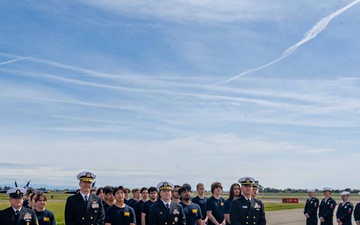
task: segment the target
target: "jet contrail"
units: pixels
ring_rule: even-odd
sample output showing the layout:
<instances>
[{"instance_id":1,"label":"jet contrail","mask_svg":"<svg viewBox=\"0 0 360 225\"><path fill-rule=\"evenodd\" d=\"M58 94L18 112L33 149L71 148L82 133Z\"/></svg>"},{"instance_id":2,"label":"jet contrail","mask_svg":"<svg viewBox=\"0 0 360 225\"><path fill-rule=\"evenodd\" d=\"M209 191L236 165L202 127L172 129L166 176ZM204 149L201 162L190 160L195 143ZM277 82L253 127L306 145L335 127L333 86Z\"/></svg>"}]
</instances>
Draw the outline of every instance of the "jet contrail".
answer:
<instances>
[{"instance_id":1,"label":"jet contrail","mask_svg":"<svg viewBox=\"0 0 360 225\"><path fill-rule=\"evenodd\" d=\"M326 17L323 18L318 22L308 31L305 33L304 38L294 45L290 47L285 51L283 53L280 57L273 61L262 66L248 70L223 82L223 84L225 84L245 75L262 69L267 67L285 58L291 54L299 47L303 44L316 37L319 33L323 31L331 20L356 4L360 2L360 0L356 0Z\"/></svg>"},{"instance_id":2,"label":"jet contrail","mask_svg":"<svg viewBox=\"0 0 360 225\"><path fill-rule=\"evenodd\" d=\"M0 63L0 66L3 65L11 63L22 60L28 59L30 57L24 57L20 58L8 61Z\"/></svg>"}]
</instances>

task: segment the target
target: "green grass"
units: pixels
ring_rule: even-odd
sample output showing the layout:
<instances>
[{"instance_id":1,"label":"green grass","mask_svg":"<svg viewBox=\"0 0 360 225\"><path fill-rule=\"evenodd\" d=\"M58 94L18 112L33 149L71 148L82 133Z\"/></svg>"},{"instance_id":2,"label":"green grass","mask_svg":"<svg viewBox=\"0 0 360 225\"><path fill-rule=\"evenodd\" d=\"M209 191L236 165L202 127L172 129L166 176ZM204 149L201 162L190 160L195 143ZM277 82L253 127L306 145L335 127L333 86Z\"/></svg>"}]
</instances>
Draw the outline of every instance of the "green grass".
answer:
<instances>
[{"instance_id":1,"label":"green grass","mask_svg":"<svg viewBox=\"0 0 360 225\"><path fill-rule=\"evenodd\" d=\"M56 192L52 193L48 193L47 195L48 201L46 205L46 208L54 213L57 225L64 225L64 212L65 204L66 200L69 195L68 194L64 194L60 192L54 193ZM8 200L8 196L4 194L0 194L0 210L11 206Z\"/></svg>"},{"instance_id":2,"label":"green grass","mask_svg":"<svg viewBox=\"0 0 360 225\"><path fill-rule=\"evenodd\" d=\"M295 203L289 204L283 203L264 203L265 210L266 212L271 211L277 211L282 210L293 209L304 208L305 205L300 203Z\"/></svg>"}]
</instances>

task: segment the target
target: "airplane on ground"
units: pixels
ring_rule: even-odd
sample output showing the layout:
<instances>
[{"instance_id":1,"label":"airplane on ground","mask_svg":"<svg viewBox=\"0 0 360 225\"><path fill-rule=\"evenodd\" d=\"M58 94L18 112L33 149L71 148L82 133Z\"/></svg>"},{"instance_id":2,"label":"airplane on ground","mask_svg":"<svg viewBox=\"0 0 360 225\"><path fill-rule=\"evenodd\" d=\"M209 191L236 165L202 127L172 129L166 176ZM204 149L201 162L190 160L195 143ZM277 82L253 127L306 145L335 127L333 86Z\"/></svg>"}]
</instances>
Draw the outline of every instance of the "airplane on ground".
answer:
<instances>
[{"instance_id":1,"label":"airplane on ground","mask_svg":"<svg viewBox=\"0 0 360 225\"><path fill-rule=\"evenodd\" d=\"M35 193L36 192L48 193L49 191L50 190L40 189L34 189ZM31 180L29 180L25 186L22 187L26 190L27 190L31 187L29 187ZM8 189L6 190L0 190L0 193L6 193ZM16 180L15 181L15 187L19 187Z\"/></svg>"},{"instance_id":2,"label":"airplane on ground","mask_svg":"<svg viewBox=\"0 0 360 225\"><path fill-rule=\"evenodd\" d=\"M31 181L30 179L25 186L23 187L26 191L29 187L29 185ZM0 193L5 193L8 191L6 190L0 190ZM18 185L15 179L15 187L18 187Z\"/></svg>"}]
</instances>

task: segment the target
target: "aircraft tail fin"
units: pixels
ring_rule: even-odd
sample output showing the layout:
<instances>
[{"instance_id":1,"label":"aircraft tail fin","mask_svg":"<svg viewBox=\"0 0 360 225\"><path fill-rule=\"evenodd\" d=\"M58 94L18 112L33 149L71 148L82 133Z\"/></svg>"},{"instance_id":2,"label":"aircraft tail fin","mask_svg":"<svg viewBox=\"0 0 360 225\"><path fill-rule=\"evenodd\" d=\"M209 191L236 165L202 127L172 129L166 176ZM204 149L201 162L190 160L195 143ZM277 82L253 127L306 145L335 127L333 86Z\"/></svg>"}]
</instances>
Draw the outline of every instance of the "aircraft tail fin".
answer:
<instances>
[{"instance_id":1,"label":"aircraft tail fin","mask_svg":"<svg viewBox=\"0 0 360 225\"><path fill-rule=\"evenodd\" d=\"M29 183L30 185L31 180L29 180L24 188L27 189L29 188Z\"/></svg>"}]
</instances>

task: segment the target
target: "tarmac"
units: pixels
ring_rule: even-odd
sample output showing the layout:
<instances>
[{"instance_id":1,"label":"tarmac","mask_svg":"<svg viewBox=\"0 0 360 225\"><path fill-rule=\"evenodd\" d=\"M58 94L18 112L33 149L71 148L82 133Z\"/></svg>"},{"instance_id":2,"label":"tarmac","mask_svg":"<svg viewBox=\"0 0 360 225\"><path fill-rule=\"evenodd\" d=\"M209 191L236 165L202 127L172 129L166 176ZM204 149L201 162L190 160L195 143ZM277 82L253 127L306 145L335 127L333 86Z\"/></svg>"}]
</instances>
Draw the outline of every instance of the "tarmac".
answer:
<instances>
[{"instance_id":1,"label":"tarmac","mask_svg":"<svg viewBox=\"0 0 360 225\"><path fill-rule=\"evenodd\" d=\"M266 212L266 206L265 208L265 216L266 214L267 225L302 225L306 224L306 219L303 213L303 209L294 209L286 210L274 211ZM334 214L333 223L333 224L337 224L336 221L335 215ZM353 217L352 218L352 224L356 224ZM336 207L334 211L336 213L337 209ZM320 224L320 221L318 221L318 224Z\"/></svg>"},{"instance_id":2,"label":"tarmac","mask_svg":"<svg viewBox=\"0 0 360 225\"><path fill-rule=\"evenodd\" d=\"M265 209L265 216L266 214L267 225L302 225L306 224L305 217L303 213L303 209L295 209L285 210L266 212L266 207Z\"/></svg>"}]
</instances>

